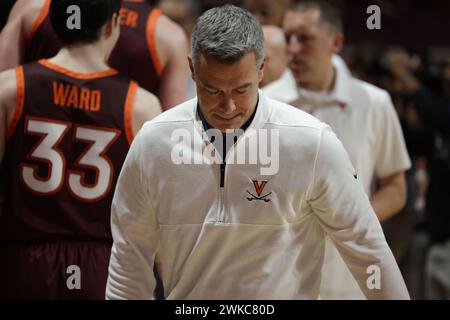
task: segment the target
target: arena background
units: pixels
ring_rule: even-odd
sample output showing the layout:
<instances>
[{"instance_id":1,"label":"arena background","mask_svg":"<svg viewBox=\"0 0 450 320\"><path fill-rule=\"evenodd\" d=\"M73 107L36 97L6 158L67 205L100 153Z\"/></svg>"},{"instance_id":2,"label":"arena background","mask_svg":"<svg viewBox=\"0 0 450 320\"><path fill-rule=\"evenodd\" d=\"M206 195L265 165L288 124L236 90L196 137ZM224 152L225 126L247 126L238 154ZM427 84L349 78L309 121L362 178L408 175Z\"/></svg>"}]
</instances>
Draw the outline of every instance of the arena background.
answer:
<instances>
[{"instance_id":1,"label":"arena background","mask_svg":"<svg viewBox=\"0 0 450 320\"><path fill-rule=\"evenodd\" d=\"M412 107L402 99L402 92L398 91L393 77L385 60L385 52L393 48L403 50L420 60L420 65L415 74L430 91L447 101L447 107L450 108L450 22L447 15L450 11L450 2L442 0L399 0L395 1L379 0L370 1L350 0L336 0L335 3L339 5L343 17L346 42L342 55L356 76L388 90L392 96L401 121L410 155L414 163L413 167L408 173L408 204L402 212L383 225L386 235L403 273L413 299L424 299L424 266L427 249L429 244L423 222L426 215L425 206L428 178L427 156L417 144L418 138L424 131L433 131L433 127L427 127L411 111ZM381 8L381 30L369 30L366 26L366 21L369 16L366 12L367 6L375 4ZM200 14L205 10L214 6L229 3L241 5L243 1L222 1L204 0L197 3L189 18L195 20L195 14ZM6 22L9 11L15 0L0 0L0 31ZM450 209L443 207L443 214L450 215Z\"/></svg>"}]
</instances>

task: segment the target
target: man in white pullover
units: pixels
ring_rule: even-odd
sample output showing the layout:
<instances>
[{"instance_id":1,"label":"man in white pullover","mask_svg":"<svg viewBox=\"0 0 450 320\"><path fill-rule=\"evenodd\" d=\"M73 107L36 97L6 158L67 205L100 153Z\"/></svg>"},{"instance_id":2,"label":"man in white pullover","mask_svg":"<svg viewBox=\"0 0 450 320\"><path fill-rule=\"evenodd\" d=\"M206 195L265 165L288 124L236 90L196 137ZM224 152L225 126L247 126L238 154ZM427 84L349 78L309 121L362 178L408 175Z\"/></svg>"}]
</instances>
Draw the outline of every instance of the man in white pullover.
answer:
<instances>
[{"instance_id":1,"label":"man in white pullover","mask_svg":"<svg viewBox=\"0 0 450 320\"><path fill-rule=\"evenodd\" d=\"M257 88L263 74L264 42L261 26L250 13L234 6L227 5L207 11L201 16L192 34L190 64L192 75L197 87L197 97L163 114L145 125L135 139L121 172L112 205L112 230L114 241L110 263L106 295L107 299L152 299L155 282L152 270L156 249L161 260L161 273L167 299L315 299L319 297L320 276L324 255L325 233L331 238L366 296L375 299L409 299L407 289L369 201L342 145L331 130L317 119L295 108L265 97Z\"/></svg>"},{"instance_id":2,"label":"man in white pullover","mask_svg":"<svg viewBox=\"0 0 450 320\"><path fill-rule=\"evenodd\" d=\"M380 221L385 221L400 211L406 202L406 191L405 172L411 164L405 144L400 124L389 94L385 90L354 78L343 61L337 54L342 49L344 38L341 19L338 11L329 1L298 1L291 6L285 16L283 27L288 44L289 72L280 79L263 88L263 92L271 98L294 105L308 112L329 125L343 144L366 192L370 197L372 206ZM364 295L357 284L331 241L327 239L320 295L324 299L364 299ZM397 232L408 232L406 228L399 228Z\"/></svg>"}]
</instances>

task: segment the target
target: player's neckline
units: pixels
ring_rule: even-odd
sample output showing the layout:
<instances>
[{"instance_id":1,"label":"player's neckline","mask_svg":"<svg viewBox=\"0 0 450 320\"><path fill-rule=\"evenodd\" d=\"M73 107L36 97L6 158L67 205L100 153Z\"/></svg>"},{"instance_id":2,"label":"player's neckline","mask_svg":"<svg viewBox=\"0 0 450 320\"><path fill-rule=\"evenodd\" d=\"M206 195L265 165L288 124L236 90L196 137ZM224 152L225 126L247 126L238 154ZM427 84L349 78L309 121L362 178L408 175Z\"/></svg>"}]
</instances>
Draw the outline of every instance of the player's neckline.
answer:
<instances>
[{"instance_id":1,"label":"player's neckline","mask_svg":"<svg viewBox=\"0 0 450 320\"><path fill-rule=\"evenodd\" d=\"M63 67L57 64L53 63L46 59L42 59L38 61L41 65L42 65L50 69L55 71L69 76L73 78L85 80L99 78L114 75L118 73L116 70L111 68L103 71L88 73L82 73L70 70Z\"/></svg>"}]
</instances>

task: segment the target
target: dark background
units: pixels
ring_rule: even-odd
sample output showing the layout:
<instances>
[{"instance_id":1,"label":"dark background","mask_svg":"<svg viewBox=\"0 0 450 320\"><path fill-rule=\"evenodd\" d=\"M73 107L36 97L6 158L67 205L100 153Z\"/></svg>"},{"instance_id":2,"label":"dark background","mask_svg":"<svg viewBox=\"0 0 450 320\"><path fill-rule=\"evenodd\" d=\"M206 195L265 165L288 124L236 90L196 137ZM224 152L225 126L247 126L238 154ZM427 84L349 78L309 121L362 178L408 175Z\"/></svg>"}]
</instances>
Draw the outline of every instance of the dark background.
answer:
<instances>
[{"instance_id":1,"label":"dark background","mask_svg":"<svg viewBox=\"0 0 450 320\"><path fill-rule=\"evenodd\" d=\"M369 43L388 45L415 46L425 45L430 46L450 46L450 1L442 0L341 0L335 0L331 2L335 2L340 8L343 16L347 44L354 45ZM370 30L366 28L366 21L369 16L366 12L368 6L373 4L378 5L381 10L381 30ZM4 26L9 11L15 0L0 0L0 29ZM207 9L213 6L228 3L240 4L240 0L200 0L203 4L203 8Z\"/></svg>"}]
</instances>

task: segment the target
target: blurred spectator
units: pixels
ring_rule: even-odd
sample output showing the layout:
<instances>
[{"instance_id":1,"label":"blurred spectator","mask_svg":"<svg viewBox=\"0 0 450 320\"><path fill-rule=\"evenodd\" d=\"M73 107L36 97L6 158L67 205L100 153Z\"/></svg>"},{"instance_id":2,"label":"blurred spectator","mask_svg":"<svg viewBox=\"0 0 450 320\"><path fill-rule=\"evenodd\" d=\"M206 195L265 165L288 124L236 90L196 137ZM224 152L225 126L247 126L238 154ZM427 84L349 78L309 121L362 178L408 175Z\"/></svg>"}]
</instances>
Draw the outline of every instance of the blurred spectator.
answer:
<instances>
[{"instance_id":1,"label":"blurred spectator","mask_svg":"<svg viewBox=\"0 0 450 320\"><path fill-rule=\"evenodd\" d=\"M400 211L405 204L406 196L406 188L404 171L410 167L410 162L405 145L398 118L389 95L386 91L352 77L344 62L337 54L342 48L344 39L340 15L334 6L324 1L303 1L295 4L288 10L284 19L283 27L287 41L290 76L271 83L264 91L269 97L290 103L311 113L324 122L330 125L346 149L366 193L370 196L372 205L380 221L386 220ZM332 241L328 237L326 246L325 261L322 273L321 297L327 299L363 299L363 294L340 257ZM402 231L409 232L406 226Z\"/></svg>"},{"instance_id":2,"label":"blurred spectator","mask_svg":"<svg viewBox=\"0 0 450 320\"><path fill-rule=\"evenodd\" d=\"M262 25L272 25L281 27L282 23L285 13L291 2L291 0L244 0L244 7L252 13L258 20Z\"/></svg>"},{"instance_id":3,"label":"blurred spectator","mask_svg":"<svg viewBox=\"0 0 450 320\"><path fill-rule=\"evenodd\" d=\"M450 299L450 220L448 196L450 192L450 98L438 94L436 86L434 91L427 88L428 83L421 81L417 67L405 51L401 50L393 50L388 52L386 56L391 72L401 84L404 94L410 100L421 121L432 131L432 138L428 155L428 170L430 178L426 203L425 228L431 242L431 246L426 260L425 281L425 290L426 298L437 299ZM440 86L442 93L446 93L448 81L448 61L443 68Z\"/></svg>"},{"instance_id":4,"label":"blurred spectator","mask_svg":"<svg viewBox=\"0 0 450 320\"><path fill-rule=\"evenodd\" d=\"M274 81L279 79L287 70L287 65L286 44L284 34L282 29L278 27L274 26L263 26L264 37L265 43L265 58L264 75L263 79L260 84L261 88L262 87Z\"/></svg>"},{"instance_id":5,"label":"blurred spectator","mask_svg":"<svg viewBox=\"0 0 450 320\"><path fill-rule=\"evenodd\" d=\"M414 108L411 101L404 99L402 84L393 77L388 64L384 56L385 46L370 44L346 49L346 56L351 66L353 73L358 77L383 88L391 94L395 108L398 113L409 155L412 160L412 168L406 172L407 191L407 201L405 206L399 213L382 223L386 238L395 256L404 277L412 298L417 299L423 299L423 283L425 256L428 244L427 239L417 226L423 217L427 184L426 163L426 157L423 156L429 144L429 133L420 120ZM430 85L436 82L431 76L433 68L428 66L428 48L415 47L408 49L411 55L411 62L417 68L430 71L422 71L423 76Z\"/></svg>"}]
</instances>

